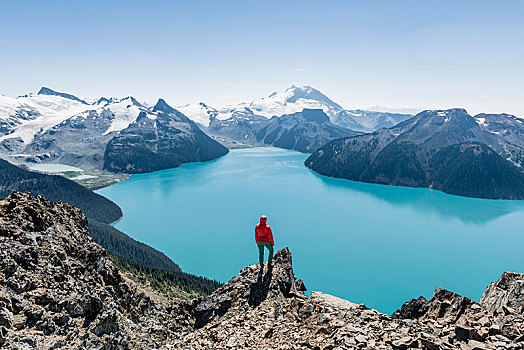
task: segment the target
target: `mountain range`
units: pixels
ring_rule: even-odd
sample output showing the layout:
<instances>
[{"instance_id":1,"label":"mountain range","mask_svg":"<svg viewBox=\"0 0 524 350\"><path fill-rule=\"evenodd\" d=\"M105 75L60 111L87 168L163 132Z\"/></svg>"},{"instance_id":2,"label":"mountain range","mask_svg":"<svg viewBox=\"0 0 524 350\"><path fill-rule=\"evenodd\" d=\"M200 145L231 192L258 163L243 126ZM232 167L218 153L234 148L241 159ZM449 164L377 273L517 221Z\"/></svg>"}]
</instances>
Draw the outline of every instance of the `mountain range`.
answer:
<instances>
[{"instance_id":1,"label":"mountain range","mask_svg":"<svg viewBox=\"0 0 524 350\"><path fill-rule=\"evenodd\" d=\"M0 100L0 152L10 160L19 163L57 163L77 166L84 169L96 169L114 172L130 173L159 170L169 167L174 167L186 162L210 160L226 154L228 150L202 132L195 123L170 107L161 98L153 108L146 107L132 97L117 99L102 98L90 103L69 94L57 92L44 87L36 95L32 94L13 99L2 96Z\"/></svg>"},{"instance_id":2,"label":"mountain range","mask_svg":"<svg viewBox=\"0 0 524 350\"><path fill-rule=\"evenodd\" d=\"M432 188L451 194L483 198L524 199L524 173L523 169L524 149L524 125L521 119L505 114L480 114L473 117L463 109L423 111L414 117L388 129L381 129L365 135L335 140L325 145L312 154L305 162L306 166L319 173L325 175L359 181L383 184Z\"/></svg>"},{"instance_id":3,"label":"mountain range","mask_svg":"<svg viewBox=\"0 0 524 350\"><path fill-rule=\"evenodd\" d=\"M16 164L59 163L106 173L128 174L152 171L175 167L185 163L211 160L227 154L229 148L269 145L312 154L305 164L321 174L366 182L440 189L448 193L477 197L522 199L522 179L524 139L523 119L507 114L480 114L472 116L462 109L424 111L415 115L345 109L319 91L309 86L292 86L283 92L274 92L265 98L233 106L215 108L203 103L172 108L161 98L153 107L140 103L133 97L102 99L90 101L43 87L38 93L14 98L0 96L0 156Z\"/></svg>"},{"instance_id":4,"label":"mountain range","mask_svg":"<svg viewBox=\"0 0 524 350\"><path fill-rule=\"evenodd\" d=\"M70 165L85 169L123 173L146 172L177 166L186 162L210 160L226 154L227 150L219 142L230 147L268 145L309 152L336 138L350 136L387 126L391 126L410 117L410 115L356 110L346 110L316 89L308 86L298 87L292 86L283 92L275 92L265 98L251 102L222 108L214 108L204 103L173 108L160 98L153 108L139 102L131 96L123 98L100 98L94 101L79 98L69 93L58 92L43 86L38 93L12 98L0 95L0 156L18 164L57 163ZM320 110L324 115L322 119L310 120L302 116L304 110Z\"/></svg>"},{"instance_id":5,"label":"mountain range","mask_svg":"<svg viewBox=\"0 0 524 350\"><path fill-rule=\"evenodd\" d=\"M270 119L275 116L289 115L300 112L304 109L322 109L333 124L359 132L370 132L385 127L390 127L413 116L412 115L395 113L360 110L347 110L313 87L307 86L292 86L282 92L274 92L267 97L252 102L218 108L214 108L202 102L196 105L188 105L175 107L180 111L196 122L205 127L209 127L213 120L224 120L249 115L260 116Z\"/></svg>"},{"instance_id":6,"label":"mountain range","mask_svg":"<svg viewBox=\"0 0 524 350\"><path fill-rule=\"evenodd\" d=\"M260 145L270 145L282 148L300 151L306 153L311 153L324 144L334 139L362 134L331 123L326 113L321 109L304 109L298 112L283 115L279 117L274 116L270 119L252 113L250 109L246 108L234 112L232 117L224 120L213 118L206 130L212 136L224 139L226 144L237 145L241 144Z\"/></svg>"}]
</instances>

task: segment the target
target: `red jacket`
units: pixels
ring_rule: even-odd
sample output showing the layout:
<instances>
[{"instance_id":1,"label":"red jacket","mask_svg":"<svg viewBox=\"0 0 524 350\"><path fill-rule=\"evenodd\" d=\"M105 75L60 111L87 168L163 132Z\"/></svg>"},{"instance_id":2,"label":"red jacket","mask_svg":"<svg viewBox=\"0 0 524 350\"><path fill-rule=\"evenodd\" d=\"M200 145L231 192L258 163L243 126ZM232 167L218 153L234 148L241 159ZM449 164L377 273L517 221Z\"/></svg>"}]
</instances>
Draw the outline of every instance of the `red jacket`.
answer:
<instances>
[{"instance_id":1,"label":"red jacket","mask_svg":"<svg viewBox=\"0 0 524 350\"><path fill-rule=\"evenodd\" d=\"M264 215L260 219L260 223L257 224L255 228L255 238L256 242L266 243L270 242L272 246L274 246L274 242L272 232L270 225L266 224L267 219Z\"/></svg>"}]
</instances>

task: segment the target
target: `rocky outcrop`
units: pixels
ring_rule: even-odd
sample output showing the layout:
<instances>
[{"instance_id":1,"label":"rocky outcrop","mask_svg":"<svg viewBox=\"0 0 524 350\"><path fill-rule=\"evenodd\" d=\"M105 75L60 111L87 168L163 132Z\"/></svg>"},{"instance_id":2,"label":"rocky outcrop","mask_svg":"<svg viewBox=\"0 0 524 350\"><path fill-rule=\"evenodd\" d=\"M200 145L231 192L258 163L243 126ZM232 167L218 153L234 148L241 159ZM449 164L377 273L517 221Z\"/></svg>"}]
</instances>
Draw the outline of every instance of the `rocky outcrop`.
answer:
<instances>
[{"instance_id":1,"label":"rocky outcrop","mask_svg":"<svg viewBox=\"0 0 524 350\"><path fill-rule=\"evenodd\" d=\"M524 274L509 272L504 272L501 278L496 282L491 283L486 289L483 294L480 303L487 310L494 312L499 309L510 309L521 314L524 312Z\"/></svg>"},{"instance_id":2,"label":"rocky outcrop","mask_svg":"<svg viewBox=\"0 0 524 350\"><path fill-rule=\"evenodd\" d=\"M420 298L409 301L391 316L321 292L313 292L307 298L305 283L294 276L291 253L286 247L275 254L272 267L252 265L245 268L236 276L207 297L187 301L175 300L168 304L153 300L136 285L126 281L108 258L106 252L92 241L87 232L86 218L79 210L61 202L52 203L41 197L16 192L0 202L0 347L8 349L148 349L152 348L181 349L498 349L524 349L524 318L522 306L524 274L505 272L499 281L489 285L479 303L457 294L437 287L431 299Z\"/></svg>"},{"instance_id":3,"label":"rocky outcrop","mask_svg":"<svg viewBox=\"0 0 524 350\"><path fill-rule=\"evenodd\" d=\"M0 202L0 342L5 349L42 348L87 349L102 348L115 349L159 347L164 343L169 335L190 324L184 310L185 303L168 306L157 304L140 292L135 285L125 282L117 269L109 259L105 250L93 242L87 231L87 220L81 211L63 202L52 203L40 196L32 197L27 194L16 192Z\"/></svg>"},{"instance_id":4,"label":"rocky outcrop","mask_svg":"<svg viewBox=\"0 0 524 350\"><path fill-rule=\"evenodd\" d=\"M522 332L524 324L522 305L524 294L522 287L524 275L519 273L505 272L501 278L487 287L479 304L478 303L460 295L437 287L433 296L429 301L422 298L414 299L404 304L401 309L394 313L392 317L399 320L415 320L418 324L433 325L433 329L438 331L439 338L436 343L440 349L452 348L473 349L522 349L524 345L524 336Z\"/></svg>"},{"instance_id":5,"label":"rocky outcrop","mask_svg":"<svg viewBox=\"0 0 524 350\"><path fill-rule=\"evenodd\" d=\"M437 287L430 301L422 297L409 301L391 316L379 312L321 292L313 292L308 299L297 287L303 284L293 276L290 252L285 248L277 253L273 269L261 274L257 265L249 266L233 279L197 305L195 330L190 331L179 340L170 344L167 348L214 349L233 349L237 348L258 349L425 349L520 349L524 347L523 316L517 309L508 306L498 307L490 303L479 303L457 294ZM521 282L515 277L505 289L497 287L501 297L508 299L504 291L516 291ZM501 285L500 281L493 285Z\"/></svg>"}]
</instances>

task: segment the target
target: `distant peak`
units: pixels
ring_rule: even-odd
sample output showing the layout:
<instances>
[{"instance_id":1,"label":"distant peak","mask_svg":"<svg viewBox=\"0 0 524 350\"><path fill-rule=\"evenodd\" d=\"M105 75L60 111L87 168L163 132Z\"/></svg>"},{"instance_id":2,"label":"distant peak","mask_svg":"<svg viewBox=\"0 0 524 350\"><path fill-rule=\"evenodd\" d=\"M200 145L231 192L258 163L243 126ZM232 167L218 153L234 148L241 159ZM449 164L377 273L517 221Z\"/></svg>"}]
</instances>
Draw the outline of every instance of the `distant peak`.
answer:
<instances>
[{"instance_id":1,"label":"distant peak","mask_svg":"<svg viewBox=\"0 0 524 350\"><path fill-rule=\"evenodd\" d=\"M328 97L318 90L310 86L306 85L302 86L297 86L293 85L285 91L286 96L286 101L293 103L300 99L307 99L312 100L319 101L338 109L342 110L343 108Z\"/></svg>"},{"instance_id":2,"label":"distant peak","mask_svg":"<svg viewBox=\"0 0 524 350\"><path fill-rule=\"evenodd\" d=\"M430 110L430 112L437 114L441 113L442 114L450 114L457 113L464 114L468 114L466 110L463 108L449 108L451 109L435 110Z\"/></svg>"},{"instance_id":3,"label":"distant peak","mask_svg":"<svg viewBox=\"0 0 524 350\"><path fill-rule=\"evenodd\" d=\"M129 96L124 99L129 99L134 105L138 106L142 106L143 105L134 98L135 97Z\"/></svg>"},{"instance_id":4,"label":"distant peak","mask_svg":"<svg viewBox=\"0 0 524 350\"><path fill-rule=\"evenodd\" d=\"M73 95L65 93L59 92L58 92L47 87L43 87L39 90L38 95L46 95L57 96L68 99L76 101L84 104L88 104L87 102Z\"/></svg>"},{"instance_id":5,"label":"distant peak","mask_svg":"<svg viewBox=\"0 0 524 350\"><path fill-rule=\"evenodd\" d=\"M156 104L153 109L154 112L163 112L168 114L173 113L176 111L164 101L166 100L164 100L160 98Z\"/></svg>"},{"instance_id":6,"label":"distant peak","mask_svg":"<svg viewBox=\"0 0 524 350\"><path fill-rule=\"evenodd\" d=\"M319 91L308 85L297 86L293 84L285 91L295 90L299 90L304 91L312 90Z\"/></svg>"},{"instance_id":7,"label":"distant peak","mask_svg":"<svg viewBox=\"0 0 524 350\"><path fill-rule=\"evenodd\" d=\"M45 87L41 87L41 88L37 94L40 95L54 95L59 93L49 88Z\"/></svg>"}]
</instances>

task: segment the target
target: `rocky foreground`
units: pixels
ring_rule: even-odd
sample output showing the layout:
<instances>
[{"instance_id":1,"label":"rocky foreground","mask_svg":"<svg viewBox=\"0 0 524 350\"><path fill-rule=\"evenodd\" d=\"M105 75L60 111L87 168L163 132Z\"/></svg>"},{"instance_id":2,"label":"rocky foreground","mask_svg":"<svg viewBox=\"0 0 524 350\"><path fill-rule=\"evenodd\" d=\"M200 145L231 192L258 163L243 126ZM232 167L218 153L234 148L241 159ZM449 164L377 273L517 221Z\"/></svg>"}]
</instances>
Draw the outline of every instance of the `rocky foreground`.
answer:
<instances>
[{"instance_id":1,"label":"rocky foreground","mask_svg":"<svg viewBox=\"0 0 524 350\"><path fill-rule=\"evenodd\" d=\"M41 197L15 193L0 202L0 348L5 349L146 349L156 348L177 349L404 349L415 348L438 349L524 349L524 274L505 272L498 282L489 285L479 303L437 287L430 301L421 297L408 302L391 316L320 292L313 292L309 298L304 295L305 285L293 275L291 254L287 248L276 252L273 268L262 273L257 265L248 266L231 280L208 297L186 301L180 300L167 304L145 292L138 286L125 280L108 258L106 252L88 236L86 218L79 210L61 202L52 203Z\"/></svg>"}]
</instances>

